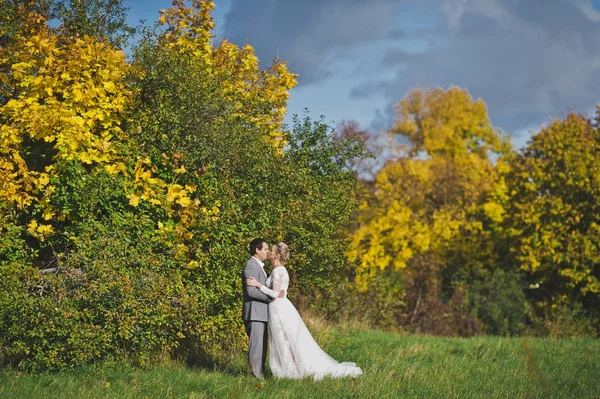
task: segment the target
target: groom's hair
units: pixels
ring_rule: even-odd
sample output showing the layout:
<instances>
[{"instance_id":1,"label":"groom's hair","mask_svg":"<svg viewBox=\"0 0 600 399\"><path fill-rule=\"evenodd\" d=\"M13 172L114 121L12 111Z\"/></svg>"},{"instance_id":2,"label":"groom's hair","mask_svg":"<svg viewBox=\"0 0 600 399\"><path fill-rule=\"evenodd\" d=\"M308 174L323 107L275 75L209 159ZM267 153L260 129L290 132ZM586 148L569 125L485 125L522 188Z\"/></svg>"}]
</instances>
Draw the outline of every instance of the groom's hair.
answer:
<instances>
[{"instance_id":1,"label":"groom's hair","mask_svg":"<svg viewBox=\"0 0 600 399\"><path fill-rule=\"evenodd\" d=\"M262 248L263 243L267 243L265 242L267 241L261 238L255 238L250 242L250 246L249 248L251 257L252 255L253 257L256 253L256 250Z\"/></svg>"}]
</instances>

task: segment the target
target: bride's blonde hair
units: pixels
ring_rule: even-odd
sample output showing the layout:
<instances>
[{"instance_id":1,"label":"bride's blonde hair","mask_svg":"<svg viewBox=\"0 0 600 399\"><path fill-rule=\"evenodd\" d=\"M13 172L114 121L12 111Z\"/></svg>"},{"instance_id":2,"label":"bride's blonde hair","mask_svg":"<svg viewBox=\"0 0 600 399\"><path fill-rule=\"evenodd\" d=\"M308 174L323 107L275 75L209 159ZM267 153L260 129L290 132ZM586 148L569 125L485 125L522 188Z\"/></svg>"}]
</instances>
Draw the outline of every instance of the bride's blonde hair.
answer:
<instances>
[{"instance_id":1,"label":"bride's blonde hair","mask_svg":"<svg viewBox=\"0 0 600 399\"><path fill-rule=\"evenodd\" d=\"M274 249L277 255L279 260L282 264L286 265L289 260L289 247L283 242L279 242L275 244L274 245Z\"/></svg>"}]
</instances>

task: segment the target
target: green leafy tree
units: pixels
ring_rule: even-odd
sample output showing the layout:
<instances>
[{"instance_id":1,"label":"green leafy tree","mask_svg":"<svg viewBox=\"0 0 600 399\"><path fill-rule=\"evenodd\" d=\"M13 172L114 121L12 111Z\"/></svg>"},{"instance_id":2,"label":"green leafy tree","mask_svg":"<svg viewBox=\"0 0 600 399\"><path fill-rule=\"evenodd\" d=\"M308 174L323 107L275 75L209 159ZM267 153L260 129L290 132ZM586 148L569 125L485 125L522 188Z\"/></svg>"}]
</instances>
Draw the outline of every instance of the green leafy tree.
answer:
<instances>
[{"instance_id":1,"label":"green leafy tree","mask_svg":"<svg viewBox=\"0 0 600 399\"><path fill-rule=\"evenodd\" d=\"M135 29L127 24L126 20L128 8L124 6L122 0L55 0L53 3L52 14L60 23L59 29L65 37L76 36L91 36L101 40L107 41L113 46L121 49L125 47L129 38L135 33Z\"/></svg>"},{"instance_id":2,"label":"green leafy tree","mask_svg":"<svg viewBox=\"0 0 600 399\"><path fill-rule=\"evenodd\" d=\"M508 221L513 242L510 248L516 262L527 273L529 285L528 291L535 307L545 309L560 303L580 304L590 320L598 320L598 309L600 305L600 241L599 237L600 221L598 217L600 200L600 130L587 117L572 113L563 120L555 120L533 137L524 151L515 161L510 180L511 202Z\"/></svg>"}]
</instances>

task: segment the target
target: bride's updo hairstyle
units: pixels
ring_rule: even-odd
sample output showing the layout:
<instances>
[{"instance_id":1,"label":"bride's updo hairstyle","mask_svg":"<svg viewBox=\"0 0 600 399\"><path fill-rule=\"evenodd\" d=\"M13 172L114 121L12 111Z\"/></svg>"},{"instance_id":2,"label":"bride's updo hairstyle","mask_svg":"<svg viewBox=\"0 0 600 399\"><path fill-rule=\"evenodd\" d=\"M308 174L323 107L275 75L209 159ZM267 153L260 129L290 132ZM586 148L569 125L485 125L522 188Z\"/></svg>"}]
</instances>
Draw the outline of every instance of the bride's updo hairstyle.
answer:
<instances>
[{"instance_id":1,"label":"bride's updo hairstyle","mask_svg":"<svg viewBox=\"0 0 600 399\"><path fill-rule=\"evenodd\" d=\"M288 245L282 242L277 242L279 243L274 244L275 251L277 255L279 260L282 264L286 265L289 260L289 250Z\"/></svg>"}]
</instances>

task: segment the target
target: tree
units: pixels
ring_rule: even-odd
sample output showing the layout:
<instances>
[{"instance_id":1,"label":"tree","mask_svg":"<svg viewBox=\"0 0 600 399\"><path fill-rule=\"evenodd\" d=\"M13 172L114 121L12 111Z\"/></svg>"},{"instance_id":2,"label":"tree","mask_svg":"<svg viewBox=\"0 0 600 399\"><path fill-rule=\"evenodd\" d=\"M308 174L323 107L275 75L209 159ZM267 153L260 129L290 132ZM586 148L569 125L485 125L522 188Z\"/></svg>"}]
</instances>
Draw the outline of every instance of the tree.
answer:
<instances>
[{"instance_id":1,"label":"tree","mask_svg":"<svg viewBox=\"0 0 600 399\"><path fill-rule=\"evenodd\" d=\"M507 222L512 239L511 252L519 266L527 273L530 286L529 293L534 301L546 307L555 302L565 302L560 298L564 295L571 304L580 303L586 309L591 320L598 319L597 310L600 304L600 244L599 237L600 221L599 217L600 191L600 129L584 116L572 113L563 120L555 120L533 137L523 152L516 158L510 179L511 205Z\"/></svg>"},{"instance_id":2,"label":"tree","mask_svg":"<svg viewBox=\"0 0 600 399\"><path fill-rule=\"evenodd\" d=\"M496 236L500 234L500 223L504 220L507 192L504 176L508 170L507 161L511 155L510 144L491 126L484 102L472 99L466 91L454 87L449 89L419 90L410 93L396 106L398 121L394 132L406 138L410 144L407 156L388 163L376 176L371 195L362 203L358 227L353 234L353 246L357 249L349 254L358 263L356 286L358 290L365 290L380 273L398 274L399 294L395 312L397 321L407 324L415 324L426 307L440 300L450 303L455 295L466 296L463 303L456 303L456 310L475 309L475 303L469 303L468 292L461 292L475 280L484 278L486 271L496 268L499 263L495 252Z\"/></svg>"},{"instance_id":3,"label":"tree","mask_svg":"<svg viewBox=\"0 0 600 399\"><path fill-rule=\"evenodd\" d=\"M253 48L248 44L241 48L223 39L216 47L212 45L214 22L210 14L216 5L210 0L192 0L192 8L187 8L183 0L174 0L172 8L162 12L158 22L166 28L160 39L161 45L182 52L186 52L203 61L209 72L220 85L220 89L235 108L238 115L247 118L249 122L258 127L269 137L270 142L281 150L285 145L282 135L281 125L285 114L290 89L296 85L296 75L290 72L284 62L276 58L268 68L261 69Z\"/></svg>"},{"instance_id":4,"label":"tree","mask_svg":"<svg viewBox=\"0 0 600 399\"><path fill-rule=\"evenodd\" d=\"M13 45L21 39L32 35L38 32L46 26L46 22L51 18L51 12L52 2L44 0L2 0L0 10L0 47L7 48Z\"/></svg>"},{"instance_id":5,"label":"tree","mask_svg":"<svg viewBox=\"0 0 600 399\"><path fill-rule=\"evenodd\" d=\"M106 41L116 48L123 49L127 43L128 38L132 36L136 29L129 26L126 21L127 8L123 6L122 0L55 0L53 6L52 12L54 17L59 20L59 29L64 37L75 37L90 36L102 41Z\"/></svg>"},{"instance_id":6,"label":"tree","mask_svg":"<svg viewBox=\"0 0 600 399\"><path fill-rule=\"evenodd\" d=\"M126 23L126 16L127 8L123 6L122 0L43 0L39 1L27 0L2 0L0 11L0 44L4 47L14 44L19 37L27 37L47 28L46 23L54 20L59 23L50 30L54 33L60 33L61 40L73 40L73 38L87 36L93 37L100 41L106 41L116 48L122 49L135 30Z\"/></svg>"},{"instance_id":7,"label":"tree","mask_svg":"<svg viewBox=\"0 0 600 399\"><path fill-rule=\"evenodd\" d=\"M80 162L92 168L112 168L119 157L118 144L124 134L121 125L123 115L132 98L132 93L124 79L128 72L123 53L113 49L107 44L86 36L69 44L61 44L59 36L50 32L47 28L41 28L30 36L19 36L11 46L0 48L0 68L7 72L2 75L3 103L0 109L0 139L2 143L0 150L0 201L13 205L20 210L28 209L28 230L31 235L43 241L54 231L53 222L72 217L68 209L55 209L50 200L64 165L72 161Z\"/></svg>"}]
</instances>

